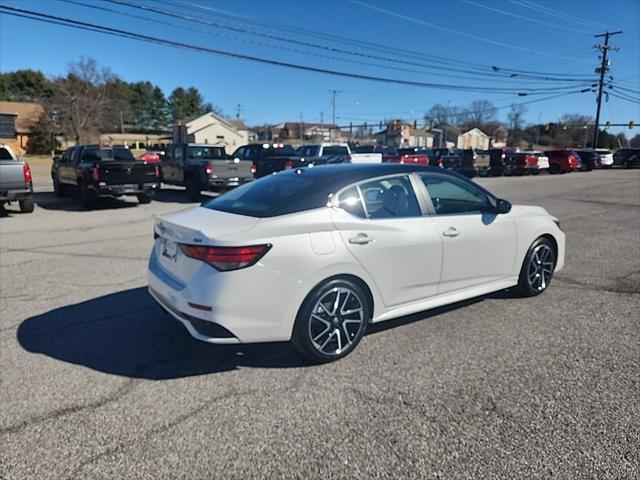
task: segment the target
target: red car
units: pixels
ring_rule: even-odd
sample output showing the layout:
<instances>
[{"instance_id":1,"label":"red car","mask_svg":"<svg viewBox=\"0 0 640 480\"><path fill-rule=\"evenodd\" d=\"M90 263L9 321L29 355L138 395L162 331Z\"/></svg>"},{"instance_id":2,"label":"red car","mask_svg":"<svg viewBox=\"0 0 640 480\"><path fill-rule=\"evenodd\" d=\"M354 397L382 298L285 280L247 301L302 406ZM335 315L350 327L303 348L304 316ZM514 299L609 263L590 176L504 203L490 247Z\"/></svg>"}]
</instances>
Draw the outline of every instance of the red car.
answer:
<instances>
[{"instance_id":1,"label":"red car","mask_svg":"<svg viewBox=\"0 0 640 480\"><path fill-rule=\"evenodd\" d=\"M429 150L424 149L420 148L403 148L398 150L398 156L399 154L398 162L402 164L410 164L429 165L430 161Z\"/></svg>"},{"instance_id":2,"label":"red car","mask_svg":"<svg viewBox=\"0 0 640 480\"><path fill-rule=\"evenodd\" d=\"M164 152L158 151L147 151L142 155L138 157L137 156L137 160L144 161L148 163L159 163L161 159L161 156L164 155Z\"/></svg>"},{"instance_id":3,"label":"red car","mask_svg":"<svg viewBox=\"0 0 640 480\"><path fill-rule=\"evenodd\" d=\"M567 173L579 168L581 165L581 160L577 153L571 150L554 150L545 152L549 160L549 174Z\"/></svg>"}]
</instances>

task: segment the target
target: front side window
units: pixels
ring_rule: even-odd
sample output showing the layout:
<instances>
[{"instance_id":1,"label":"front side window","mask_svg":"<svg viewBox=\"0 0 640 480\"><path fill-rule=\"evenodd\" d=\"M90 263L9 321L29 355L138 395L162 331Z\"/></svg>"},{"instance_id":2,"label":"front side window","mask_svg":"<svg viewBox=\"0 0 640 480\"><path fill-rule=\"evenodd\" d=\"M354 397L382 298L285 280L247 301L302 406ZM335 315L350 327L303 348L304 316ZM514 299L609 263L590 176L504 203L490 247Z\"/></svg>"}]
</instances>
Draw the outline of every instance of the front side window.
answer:
<instances>
[{"instance_id":1,"label":"front side window","mask_svg":"<svg viewBox=\"0 0 640 480\"><path fill-rule=\"evenodd\" d=\"M422 216L416 196L408 176L394 176L380 179L360 184L360 188L365 204L368 217L373 219L396 218Z\"/></svg>"},{"instance_id":2,"label":"front side window","mask_svg":"<svg viewBox=\"0 0 640 480\"><path fill-rule=\"evenodd\" d=\"M486 209L489 204L488 198L486 194L476 189L471 185L464 184L464 181L446 177L439 175L422 175L421 179L427 189L435 210L436 214L454 214L480 212Z\"/></svg>"}]
</instances>

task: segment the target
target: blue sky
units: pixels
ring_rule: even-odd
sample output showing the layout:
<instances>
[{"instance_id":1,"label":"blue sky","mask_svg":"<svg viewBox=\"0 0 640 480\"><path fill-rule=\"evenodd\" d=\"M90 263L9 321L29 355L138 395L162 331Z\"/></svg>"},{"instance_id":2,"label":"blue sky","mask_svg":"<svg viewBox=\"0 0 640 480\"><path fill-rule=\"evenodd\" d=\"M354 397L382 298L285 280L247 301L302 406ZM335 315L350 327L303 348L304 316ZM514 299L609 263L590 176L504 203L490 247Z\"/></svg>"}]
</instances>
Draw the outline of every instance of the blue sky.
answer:
<instances>
[{"instance_id":1,"label":"blue sky","mask_svg":"<svg viewBox=\"0 0 640 480\"><path fill-rule=\"evenodd\" d=\"M240 32L92 0L72 0L77 4L56 0L0 0L0 3L188 43L282 61L347 72L405 80L469 86L554 89L557 84L541 80L518 80L443 70L439 67L489 72L492 65L516 69L580 75L591 75L598 61L593 34L609 29L624 30L624 34L613 37L611 43L620 50L611 54L612 73L619 86L640 91L640 2L636 0L582 1L505 0L501 1L464 0L432 1L295 1L124 0L165 11L174 11L206 23L214 21L231 28L242 28ZM337 124L397 117L419 120L433 103L464 105L476 99L489 99L502 108L499 116L505 120L509 104L553 96L554 90L536 97L519 97L512 93L461 92L359 80L295 70L135 41L0 15L0 70L4 72L24 68L38 69L51 76L64 74L70 62L89 55L127 81L150 80L168 93L177 86L194 86L229 116L235 115L236 105L241 104L241 116L249 125L302 120L308 122L331 119L330 89L337 89ZM528 105L527 121L555 121L563 113L595 114L595 94L588 91ZM640 120L640 104L612 97L603 106L602 121L623 122ZM364 48L292 31L292 27L373 43L379 47ZM273 36L351 51L360 55L348 55L277 39ZM81 7L77 3L88 3L128 14L119 14ZM451 60L445 63L429 57L436 55ZM247 30L254 33L258 30L272 38L248 34ZM152 23L133 16L156 19ZM384 61L363 55L385 57ZM414 63L432 65L428 69Z\"/></svg>"}]
</instances>

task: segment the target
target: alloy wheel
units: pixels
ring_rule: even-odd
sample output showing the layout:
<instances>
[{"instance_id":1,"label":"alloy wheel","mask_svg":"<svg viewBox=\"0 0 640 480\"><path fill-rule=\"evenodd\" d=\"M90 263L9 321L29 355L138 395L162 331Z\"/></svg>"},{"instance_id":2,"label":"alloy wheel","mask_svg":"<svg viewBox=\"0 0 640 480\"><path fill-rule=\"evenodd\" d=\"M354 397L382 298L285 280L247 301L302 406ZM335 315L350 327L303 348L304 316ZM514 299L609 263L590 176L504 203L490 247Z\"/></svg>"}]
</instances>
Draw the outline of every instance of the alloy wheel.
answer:
<instances>
[{"instance_id":1,"label":"alloy wheel","mask_svg":"<svg viewBox=\"0 0 640 480\"><path fill-rule=\"evenodd\" d=\"M340 286L332 289L323 294L316 302L311 312L308 324L308 333L311 343L316 350L324 355L333 356L339 355L351 346L354 340L358 338L360 331L364 326L364 314L363 303L356 293L349 288Z\"/></svg>"},{"instance_id":2,"label":"alloy wheel","mask_svg":"<svg viewBox=\"0 0 640 480\"><path fill-rule=\"evenodd\" d=\"M555 263L554 253L550 247L544 243L536 247L531 254L527 268L527 279L531 289L539 291L543 291L549 284L552 276Z\"/></svg>"}]
</instances>

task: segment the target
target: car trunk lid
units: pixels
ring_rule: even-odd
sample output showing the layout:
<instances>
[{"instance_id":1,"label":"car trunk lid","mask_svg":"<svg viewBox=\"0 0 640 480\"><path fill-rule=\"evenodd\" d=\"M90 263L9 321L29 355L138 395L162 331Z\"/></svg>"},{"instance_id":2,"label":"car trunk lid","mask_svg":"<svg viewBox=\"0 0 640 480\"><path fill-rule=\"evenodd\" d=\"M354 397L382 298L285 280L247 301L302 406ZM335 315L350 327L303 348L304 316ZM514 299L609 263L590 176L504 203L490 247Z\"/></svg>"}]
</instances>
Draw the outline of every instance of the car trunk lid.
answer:
<instances>
[{"instance_id":1,"label":"car trunk lid","mask_svg":"<svg viewBox=\"0 0 640 480\"><path fill-rule=\"evenodd\" d=\"M180 245L217 246L233 245L233 243L224 240L229 236L250 230L259 222L258 218L233 214L200 207L161 217L155 218L154 234L155 238L154 251L154 257L161 267L181 283L186 284L206 264L201 261L186 256L180 249Z\"/></svg>"}]
</instances>

